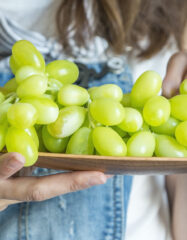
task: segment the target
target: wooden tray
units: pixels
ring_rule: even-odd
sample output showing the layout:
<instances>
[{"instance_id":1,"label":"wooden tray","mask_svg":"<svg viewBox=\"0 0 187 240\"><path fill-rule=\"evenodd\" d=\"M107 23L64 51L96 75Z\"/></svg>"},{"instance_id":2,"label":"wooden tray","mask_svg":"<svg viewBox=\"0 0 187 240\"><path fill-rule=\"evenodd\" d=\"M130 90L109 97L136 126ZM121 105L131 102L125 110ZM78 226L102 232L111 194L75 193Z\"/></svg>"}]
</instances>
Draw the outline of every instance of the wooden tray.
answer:
<instances>
[{"instance_id":1,"label":"wooden tray","mask_svg":"<svg viewBox=\"0 0 187 240\"><path fill-rule=\"evenodd\" d=\"M39 158L35 165L36 166L44 168L48 168L60 170L95 170L104 172L108 174L172 174L187 173L187 158L169 158L147 157L149 158L141 157L111 157L91 155L72 155L66 154L44 153L39 153Z\"/></svg>"}]
</instances>

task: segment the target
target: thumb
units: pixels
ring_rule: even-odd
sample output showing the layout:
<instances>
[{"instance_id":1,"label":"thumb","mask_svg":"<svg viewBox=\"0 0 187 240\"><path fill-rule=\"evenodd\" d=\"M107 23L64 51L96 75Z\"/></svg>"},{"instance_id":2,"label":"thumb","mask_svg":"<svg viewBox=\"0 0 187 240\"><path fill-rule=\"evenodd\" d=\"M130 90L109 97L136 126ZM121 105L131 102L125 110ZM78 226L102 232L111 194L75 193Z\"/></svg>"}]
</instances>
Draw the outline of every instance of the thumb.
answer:
<instances>
[{"instance_id":1,"label":"thumb","mask_svg":"<svg viewBox=\"0 0 187 240\"><path fill-rule=\"evenodd\" d=\"M185 77L185 75L187 72L187 52L178 52L171 57L168 63L166 75L164 79L162 87L163 89L162 93L165 97L169 98L177 94L178 94L179 87L182 81Z\"/></svg>"},{"instance_id":2,"label":"thumb","mask_svg":"<svg viewBox=\"0 0 187 240\"><path fill-rule=\"evenodd\" d=\"M17 153L6 153L8 154L3 154L0 158L0 180L3 180L8 178L14 174L18 171L24 166L25 160L25 159L21 154Z\"/></svg>"}]
</instances>

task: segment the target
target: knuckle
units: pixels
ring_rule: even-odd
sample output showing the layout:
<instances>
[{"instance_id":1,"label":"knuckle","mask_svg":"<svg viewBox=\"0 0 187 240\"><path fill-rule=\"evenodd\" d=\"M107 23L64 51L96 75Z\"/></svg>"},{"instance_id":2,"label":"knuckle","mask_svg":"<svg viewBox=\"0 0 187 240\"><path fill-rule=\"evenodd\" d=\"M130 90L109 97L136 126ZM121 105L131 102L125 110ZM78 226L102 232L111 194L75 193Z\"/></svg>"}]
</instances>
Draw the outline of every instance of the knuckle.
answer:
<instances>
[{"instance_id":1,"label":"knuckle","mask_svg":"<svg viewBox=\"0 0 187 240\"><path fill-rule=\"evenodd\" d=\"M30 191L29 191L26 201L42 201L46 199L44 191L43 191L41 186L39 185L34 185Z\"/></svg>"},{"instance_id":2,"label":"knuckle","mask_svg":"<svg viewBox=\"0 0 187 240\"><path fill-rule=\"evenodd\" d=\"M74 192L82 189L83 187L79 178L76 178L72 180L70 184L70 192Z\"/></svg>"}]
</instances>

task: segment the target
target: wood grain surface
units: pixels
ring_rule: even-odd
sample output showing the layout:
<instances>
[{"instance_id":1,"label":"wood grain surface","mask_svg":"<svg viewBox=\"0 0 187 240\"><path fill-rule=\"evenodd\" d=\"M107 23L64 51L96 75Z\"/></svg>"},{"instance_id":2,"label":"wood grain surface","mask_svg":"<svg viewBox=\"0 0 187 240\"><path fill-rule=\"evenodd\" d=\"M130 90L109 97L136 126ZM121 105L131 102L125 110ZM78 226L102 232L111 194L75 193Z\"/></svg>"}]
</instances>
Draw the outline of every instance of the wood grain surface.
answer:
<instances>
[{"instance_id":1,"label":"wood grain surface","mask_svg":"<svg viewBox=\"0 0 187 240\"><path fill-rule=\"evenodd\" d=\"M43 168L47 168L59 170L68 170L72 171L77 170L88 170L92 171L93 170L100 171L104 172L108 174L120 174L147 175L164 174L162 175L187 173L187 158L172 158L150 157L114 157L91 155L74 155L66 154L48 153L44 153L40 152L38 160L35 164L35 166ZM5 153L0 153L1 155Z\"/></svg>"},{"instance_id":2,"label":"wood grain surface","mask_svg":"<svg viewBox=\"0 0 187 240\"><path fill-rule=\"evenodd\" d=\"M39 153L39 158L35 165L35 166L60 170L95 170L104 172L110 174L172 174L187 173L187 158L165 158L151 157L147 158L137 157L110 157L91 155L72 155L66 154L44 153Z\"/></svg>"}]
</instances>

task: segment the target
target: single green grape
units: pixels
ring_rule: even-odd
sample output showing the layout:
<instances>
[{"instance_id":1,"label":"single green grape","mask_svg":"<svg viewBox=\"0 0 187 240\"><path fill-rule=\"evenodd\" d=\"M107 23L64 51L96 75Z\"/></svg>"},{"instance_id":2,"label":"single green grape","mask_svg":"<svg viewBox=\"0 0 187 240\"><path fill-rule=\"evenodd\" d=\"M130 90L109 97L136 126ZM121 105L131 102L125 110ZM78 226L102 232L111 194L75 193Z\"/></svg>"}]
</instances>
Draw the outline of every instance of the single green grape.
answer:
<instances>
[{"instance_id":1,"label":"single green grape","mask_svg":"<svg viewBox=\"0 0 187 240\"><path fill-rule=\"evenodd\" d=\"M143 108L144 104L152 97L157 95L161 89L162 84L162 80L159 74L154 71L146 71L138 78L133 87L131 93L131 106L137 108Z\"/></svg>"},{"instance_id":2,"label":"single green grape","mask_svg":"<svg viewBox=\"0 0 187 240\"><path fill-rule=\"evenodd\" d=\"M30 97L37 97L43 94L44 94L47 89L47 78L43 76L39 75L32 75L26 79L17 87L17 91L16 92L19 98Z\"/></svg>"},{"instance_id":3,"label":"single green grape","mask_svg":"<svg viewBox=\"0 0 187 240\"><path fill-rule=\"evenodd\" d=\"M76 131L71 137L67 146L66 153L69 154L77 154L88 155L92 155L94 151L94 148L92 140L92 132L90 128L86 127L82 127Z\"/></svg>"},{"instance_id":4,"label":"single green grape","mask_svg":"<svg viewBox=\"0 0 187 240\"><path fill-rule=\"evenodd\" d=\"M95 127L97 128L93 129L92 136L93 143L96 150L100 155L109 156L126 156L127 150L126 144L125 143L118 133L115 132L112 128L108 127Z\"/></svg>"},{"instance_id":5,"label":"single green grape","mask_svg":"<svg viewBox=\"0 0 187 240\"><path fill-rule=\"evenodd\" d=\"M178 143L173 137L165 135L155 135L156 137L156 142L155 155L159 157L187 157L187 152L186 148Z\"/></svg>"},{"instance_id":6,"label":"single green grape","mask_svg":"<svg viewBox=\"0 0 187 240\"><path fill-rule=\"evenodd\" d=\"M116 125L122 122L125 116L125 110L121 104L117 101L113 99L107 98L98 98L100 99L96 99L91 102L89 109L92 117L98 122L104 125L110 126L115 125Z\"/></svg>"},{"instance_id":7,"label":"single green grape","mask_svg":"<svg viewBox=\"0 0 187 240\"><path fill-rule=\"evenodd\" d=\"M16 92L17 86L18 86L16 81L15 78L10 79L7 83L6 81L6 83L3 87L2 89L5 94L11 93L12 92Z\"/></svg>"},{"instance_id":8,"label":"single green grape","mask_svg":"<svg viewBox=\"0 0 187 240\"><path fill-rule=\"evenodd\" d=\"M81 106L88 102L89 98L89 95L87 90L82 87L76 85L70 84L66 84L59 90L58 95L58 102L64 106L72 106L74 105Z\"/></svg>"},{"instance_id":9,"label":"single green grape","mask_svg":"<svg viewBox=\"0 0 187 240\"><path fill-rule=\"evenodd\" d=\"M56 121L57 118L59 113L59 109L56 103L50 99L49 99L45 97L28 97L23 99L19 102L26 103L28 103L33 105L37 111L38 118L37 119L36 123L39 124L49 124Z\"/></svg>"},{"instance_id":10,"label":"single green grape","mask_svg":"<svg viewBox=\"0 0 187 240\"><path fill-rule=\"evenodd\" d=\"M123 94L122 90L118 85L112 84L105 84L99 87L94 88L93 90L93 87L90 93L90 96L92 100L100 98L111 98L115 100L120 102L122 100Z\"/></svg>"},{"instance_id":11,"label":"single green grape","mask_svg":"<svg viewBox=\"0 0 187 240\"><path fill-rule=\"evenodd\" d=\"M180 123L179 123L177 127L176 126L175 135L176 139L180 144L185 146L186 148L187 146L187 121L185 121Z\"/></svg>"},{"instance_id":12,"label":"single green grape","mask_svg":"<svg viewBox=\"0 0 187 240\"><path fill-rule=\"evenodd\" d=\"M171 115L175 118L182 121L186 121L187 119L187 95L183 94L185 95L180 95L174 96L174 97L170 99L171 109Z\"/></svg>"},{"instance_id":13,"label":"single green grape","mask_svg":"<svg viewBox=\"0 0 187 240\"><path fill-rule=\"evenodd\" d=\"M99 88L95 86L93 87L92 87L88 89L88 92L91 96L92 91L95 91L96 88Z\"/></svg>"},{"instance_id":14,"label":"single green grape","mask_svg":"<svg viewBox=\"0 0 187 240\"><path fill-rule=\"evenodd\" d=\"M26 79L31 76L35 75L39 75L44 76L44 73L39 71L39 70L31 66L23 66L21 67L20 67L17 71L15 75L15 77L17 84L20 84L21 83Z\"/></svg>"},{"instance_id":15,"label":"single green grape","mask_svg":"<svg viewBox=\"0 0 187 240\"><path fill-rule=\"evenodd\" d=\"M0 124L7 120L7 114L8 110L12 104L10 103L4 103L0 104Z\"/></svg>"},{"instance_id":16,"label":"single green grape","mask_svg":"<svg viewBox=\"0 0 187 240\"><path fill-rule=\"evenodd\" d=\"M127 155L130 156L150 157L152 157L155 149L155 139L154 135L150 132L146 131L143 131L136 133L132 136L130 138L127 143Z\"/></svg>"},{"instance_id":17,"label":"single green grape","mask_svg":"<svg viewBox=\"0 0 187 240\"><path fill-rule=\"evenodd\" d=\"M0 104L4 102L3 101L5 100L5 97L3 93L1 91L0 93Z\"/></svg>"},{"instance_id":18,"label":"single green grape","mask_svg":"<svg viewBox=\"0 0 187 240\"><path fill-rule=\"evenodd\" d=\"M7 116L8 120L11 125L15 127L24 129L25 128L29 128L35 124L37 120L37 111L31 104L25 103L15 103L8 109Z\"/></svg>"},{"instance_id":19,"label":"single green grape","mask_svg":"<svg viewBox=\"0 0 187 240\"><path fill-rule=\"evenodd\" d=\"M11 68L14 72L14 75L18 68L19 68L23 66L31 66L43 72L45 71L45 62L43 57L41 54L32 43L26 40L20 40L15 43L12 48L12 53L13 57L10 61L10 64Z\"/></svg>"},{"instance_id":20,"label":"single green grape","mask_svg":"<svg viewBox=\"0 0 187 240\"><path fill-rule=\"evenodd\" d=\"M138 110L131 108L127 108L126 106L125 111L125 117L122 122L118 125L118 127L127 132L135 132L139 130L142 126L143 122L143 119L141 114Z\"/></svg>"},{"instance_id":21,"label":"single green grape","mask_svg":"<svg viewBox=\"0 0 187 240\"><path fill-rule=\"evenodd\" d=\"M5 121L4 122L0 124L0 151L2 151L5 146L5 140L8 129L8 123L9 122Z\"/></svg>"},{"instance_id":22,"label":"single green grape","mask_svg":"<svg viewBox=\"0 0 187 240\"><path fill-rule=\"evenodd\" d=\"M36 125L36 130L39 141L39 149L38 147L39 152L47 152L47 150L44 144L43 139L42 132L43 126L41 125Z\"/></svg>"},{"instance_id":23,"label":"single green grape","mask_svg":"<svg viewBox=\"0 0 187 240\"><path fill-rule=\"evenodd\" d=\"M159 126L163 124L168 121L170 114L170 104L168 100L162 96L157 96L153 97L147 101L143 109L143 116L146 123L152 126Z\"/></svg>"},{"instance_id":24,"label":"single green grape","mask_svg":"<svg viewBox=\"0 0 187 240\"><path fill-rule=\"evenodd\" d=\"M71 135L81 127L84 122L86 114L86 110L82 107L76 106L69 106L71 107L66 107L61 109L59 113L58 117L56 121L48 125L48 130L50 134L54 137L58 138L62 138L67 137Z\"/></svg>"},{"instance_id":25,"label":"single green grape","mask_svg":"<svg viewBox=\"0 0 187 240\"><path fill-rule=\"evenodd\" d=\"M176 127L179 123L180 122L176 119L172 117L169 117L169 118L166 122L161 125L157 127L151 127L152 131L159 134L169 135L173 136L175 135L175 131Z\"/></svg>"},{"instance_id":26,"label":"single green grape","mask_svg":"<svg viewBox=\"0 0 187 240\"><path fill-rule=\"evenodd\" d=\"M180 94L187 94L187 79L186 79L181 83L180 87L179 91L180 89Z\"/></svg>"},{"instance_id":27,"label":"single green grape","mask_svg":"<svg viewBox=\"0 0 187 240\"><path fill-rule=\"evenodd\" d=\"M148 124L144 121L143 122L143 123L140 129L136 132L129 132L128 134L131 136L135 135L134 134L134 133L143 132L141 131L146 131L151 132L151 131Z\"/></svg>"},{"instance_id":28,"label":"single green grape","mask_svg":"<svg viewBox=\"0 0 187 240\"><path fill-rule=\"evenodd\" d=\"M79 71L77 65L70 61L66 60L56 60L50 63L46 66L46 73L48 73L49 77L56 79L60 81L64 84L70 83L69 84L73 83L78 79Z\"/></svg>"},{"instance_id":29,"label":"single green grape","mask_svg":"<svg viewBox=\"0 0 187 240\"><path fill-rule=\"evenodd\" d=\"M121 104L125 107L131 107L131 93L126 93L124 94L123 95L123 99L122 97Z\"/></svg>"},{"instance_id":30,"label":"single green grape","mask_svg":"<svg viewBox=\"0 0 187 240\"><path fill-rule=\"evenodd\" d=\"M29 128L25 128L24 130L33 140L37 147L38 150L39 147L39 139L37 133L35 129L35 127L31 127Z\"/></svg>"},{"instance_id":31,"label":"single green grape","mask_svg":"<svg viewBox=\"0 0 187 240\"><path fill-rule=\"evenodd\" d=\"M64 138L56 138L50 135L47 129L47 126L43 126L42 131L42 137L45 148L50 152L55 153L61 153L65 152L67 144L69 140L69 138L68 137Z\"/></svg>"},{"instance_id":32,"label":"single green grape","mask_svg":"<svg viewBox=\"0 0 187 240\"><path fill-rule=\"evenodd\" d=\"M50 94L44 93L46 94L41 95L41 97L49 99L53 101L55 101L55 96Z\"/></svg>"},{"instance_id":33,"label":"single green grape","mask_svg":"<svg viewBox=\"0 0 187 240\"><path fill-rule=\"evenodd\" d=\"M16 62L13 55L10 57L9 64L10 68L13 74L15 75L17 71L19 68L19 66Z\"/></svg>"},{"instance_id":34,"label":"single green grape","mask_svg":"<svg viewBox=\"0 0 187 240\"><path fill-rule=\"evenodd\" d=\"M17 152L23 155L24 156L26 161L24 165L26 167L31 166L36 162L38 158L38 154L37 147L33 140L23 129L19 129L14 127L10 127L7 133L5 143L6 141L6 147L8 152Z\"/></svg>"}]
</instances>

